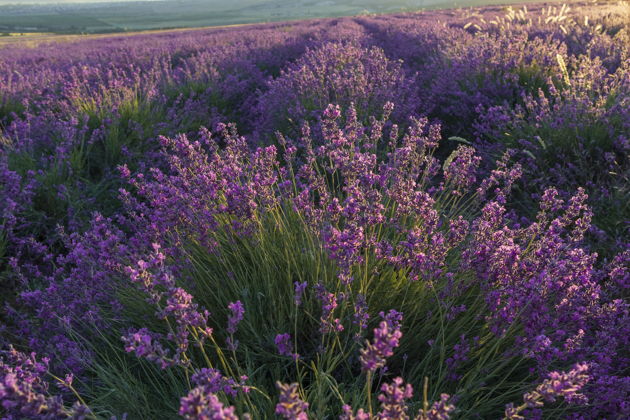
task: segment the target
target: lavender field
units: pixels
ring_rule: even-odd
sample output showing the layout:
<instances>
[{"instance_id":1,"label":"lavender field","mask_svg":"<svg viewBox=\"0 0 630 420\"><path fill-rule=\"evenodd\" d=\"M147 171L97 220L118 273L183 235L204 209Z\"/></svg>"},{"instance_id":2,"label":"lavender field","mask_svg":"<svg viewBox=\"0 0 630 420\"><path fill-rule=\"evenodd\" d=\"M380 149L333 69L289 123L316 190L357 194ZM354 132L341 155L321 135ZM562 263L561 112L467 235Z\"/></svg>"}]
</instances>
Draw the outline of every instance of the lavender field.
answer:
<instances>
[{"instance_id":1,"label":"lavender field","mask_svg":"<svg viewBox=\"0 0 630 420\"><path fill-rule=\"evenodd\" d=\"M17 43L0 48L0 419L421 419L629 419L630 411L630 4L626 0L446 10L96 38L29 46Z\"/></svg>"}]
</instances>

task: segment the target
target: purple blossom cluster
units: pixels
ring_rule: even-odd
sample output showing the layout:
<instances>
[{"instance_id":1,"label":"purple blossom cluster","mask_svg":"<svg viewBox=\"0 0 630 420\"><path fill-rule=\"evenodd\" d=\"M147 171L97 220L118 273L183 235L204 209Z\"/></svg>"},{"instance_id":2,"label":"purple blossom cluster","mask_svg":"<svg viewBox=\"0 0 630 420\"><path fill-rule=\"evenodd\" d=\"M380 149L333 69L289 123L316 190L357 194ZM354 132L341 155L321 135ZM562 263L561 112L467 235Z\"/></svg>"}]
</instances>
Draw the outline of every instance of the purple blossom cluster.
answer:
<instances>
[{"instance_id":1,"label":"purple blossom cluster","mask_svg":"<svg viewBox=\"0 0 630 420\"><path fill-rule=\"evenodd\" d=\"M473 400L495 404L486 411L512 419L540 417L543 403L564 399L575 418L629 418L630 274L628 187L630 139L630 32L625 5L576 3L576 8L537 5L527 8L455 10L287 23L90 40L32 48L7 47L0 50L0 300L0 413L8 418L91 418L90 402L105 404L97 394L106 387L98 369L103 360L136 361L129 373L137 382L158 374L179 395L179 415L188 419L230 419L277 415L285 418L402 419L441 419L482 409ZM506 379L515 389L529 389L521 406L468 395L466 368L496 358L517 364ZM410 400L425 375L451 394L425 394L420 411ZM485 375L493 367L477 366L470 375ZM96 345L108 334L116 337L106 346ZM372 395L372 383L379 381L380 396Z\"/></svg>"},{"instance_id":2,"label":"purple blossom cluster","mask_svg":"<svg viewBox=\"0 0 630 420\"><path fill-rule=\"evenodd\" d=\"M276 385L279 392L279 400L275 412L285 419L308 420L307 409L308 411L309 404L303 401L298 392L298 383L288 384L283 384L279 382Z\"/></svg>"},{"instance_id":3,"label":"purple blossom cluster","mask_svg":"<svg viewBox=\"0 0 630 420\"><path fill-rule=\"evenodd\" d=\"M423 402L424 408L420 409L415 415L409 413L409 401L413 396L413 387L409 384L405 384L402 378L396 377L389 383L384 383L381 387L381 393L378 397L380 404L380 410L375 414L371 414L362 409L357 410L356 415L348 404L343 407L344 413L339 420L370 420L374 419L389 420L393 420L397 419L404 420L449 420L451 414L455 409L454 405L450 403L451 397L446 394L441 394L440 399L429 406L428 400Z\"/></svg>"},{"instance_id":4,"label":"purple blossom cluster","mask_svg":"<svg viewBox=\"0 0 630 420\"><path fill-rule=\"evenodd\" d=\"M362 348L360 359L363 371L374 371L385 366L386 359L393 355L394 350L399 344L402 334L399 328L386 321L381 321L378 328L374 329L374 338L372 342L368 342L363 350Z\"/></svg>"},{"instance_id":5,"label":"purple blossom cluster","mask_svg":"<svg viewBox=\"0 0 630 420\"><path fill-rule=\"evenodd\" d=\"M158 363L162 369L176 365L190 367L188 352L192 340L198 345L202 345L208 339L212 337L213 329L207 325L210 313L193 302L193 296L181 287L177 287L174 277L165 263L166 256L162 252L158 244L153 244L153 249L147 261L141 259L137 263L136 267L126 267L126 272L130 278L146 295L146 300L159 309L155 312L156 318L167 321L169 328L166 334L153 334L146 328L131 330L122 338L127 352L133 352L139 357L144 357L151 361ZM163 339L175 344L175 351L171 355L160 342Z\"/></svg>"},{"instance_id":6,"label":"purple blossom cluster","mask_svg":"<svg viewBox=\"0 0 630 420\"><path fill-rule=\"evenodd\" d=\"M179 411L179 415L188 420L238 420L238 416L234 412L234 407L225 407L216 395L206 393L198 388L195 388L186 396L181 399L181 405Z\"/></svg>"},{"instance_id":7,"label":"purple blossom cluster","mask_svg":"<svg viewBox=\"0 0 630 420\"><path fill-rule=\"evenodd\" d=\"M0 404L4 418L11 419L29 418L34 419L53 419L62 418L85 419L90 414L90 410L84 405L78 401L70 407L66 406L61 395L54 395L50 393L49 368L49 362L46 357L38 361L34 353L29 355L18 351L12 347L0 355ZM55 378L59 386L66 388L72 388L72 375L66 375L65 379Z\"/></svg>"},{"instance_id":8,"label":"purple blossom cluster","mask_svg":"<svg viewBox=\"0 0 630 420\"><path fill-rule=\"evenodd\" d=\"M587 373L589 369L588 364L577 364L574 368L565 373L561 372L551 372L546 379L531 392L525 393L523 397L524 403L520 406L516 407L511 403L506 406L505 415L505 419L512 420L516 420L525 419L520 414L523 410L530 409L537 409L543 406L545 402L554 402L557 398L562 397L570 402L577 403L579 402L584 403L587 398L582 394L578 393L587 383L590 379Z\"/></svg>"},{"instance_id":9,"label":"purple blossom cluster","mask_svg":"<svg viewBox=\"0 0 630 420\"><path fill-rule=\"evenodd\" d=\"M299 358L299 354L293 352L293 345L291 341L291 335L287 333L279 334L275 336L274 342L280 355L292 357L292 358L297 360Z\"/></svg>"},{"instance_id":10,"label":"purple blossom cluster","mask_svg":"<svg viewBox=\"0 0 630 420\"><path fill-rule=\"evenodd\" d=\"M315 119L331 102L346 108L354 103L359 119L364 120L380 111L386 102L396 102L398 106L395 117L402 120L415 111L417 98L413 88L415 77L405 74L400 61L390 60L384 51L377 47L365 48L353 42L330 42L309 50L301 57L282 71L281 75L268 83L267 90L258 100L258 111L261 116L261 124L258 129L264 133L282 128L286 134L299 133L300 126L296 123Z\"/></svg>"}]
</instances>

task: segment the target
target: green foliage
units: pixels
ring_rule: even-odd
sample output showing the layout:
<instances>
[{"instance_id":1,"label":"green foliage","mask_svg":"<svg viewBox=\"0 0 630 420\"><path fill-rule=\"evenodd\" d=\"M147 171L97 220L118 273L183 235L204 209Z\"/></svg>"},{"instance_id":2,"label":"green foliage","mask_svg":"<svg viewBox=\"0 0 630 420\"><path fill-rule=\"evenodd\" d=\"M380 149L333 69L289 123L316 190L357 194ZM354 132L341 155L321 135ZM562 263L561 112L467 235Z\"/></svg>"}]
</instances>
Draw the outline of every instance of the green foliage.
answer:
<instances>
[{"instance_id":1,"label":"green foliage","mask_svg":"<svg viewBox=\"0 0 630 420\"><path fill-rule=\"evenodd\" d=\"M158 134L155 129L159 122L163 121L164 113L146 94L135 89L123 89L119 91L105 92L98 102L87 95L74 102L78 115L87 117L89 130L104 129L103 137L87 145L83 142L78 145L76 165L81 174L92 180L100 180L122 163L134 164L134 158L139 158L154 146L147 139Z\"/></svg>"},{"instance_id":2,"label":"green foliage","mask_svg":"<svg viewBox=\"0 0 630 420\"><path fill-rule=\"evenodd\" d=\"M13 120L13 114L22 115L25 110L24 105L17 101L9 97L2 96L2 92L0 92L0 129L2 128L2 124L5 124Z\"/></svg>"},{"instance_id":3,"label":"green foliage","mask_svg":"<svg viewBox=\"0 0 630 420\"><path fill-rule=\"evenodd\" d=\"M484 321L486 306L471 273L459 273L456 283L462 285L462 293L447 295L448 282L443 278L432 283L410 282L405 272L385 265L372 255L366 255L366 263L354 271L355 283L347 287L340 284L335 265L326 254L320 242L293 209L281 206L257 219L257 231L250 237L237 236L228 228L218 230L215 237L217 246L211 250L193 241L186 246L187 269L180 276L182 286L194 293L195 301L211 311L211 326L215 332L212 342L205 345L211 365L197 349L193 351L192 365L196 367L217 367L235 377L245 374L256 389L246 397L223 397L241 412L249 412L256 418L272 418L275 401L275 381L288 379L300 383L314 418L332 418L339 415L343 404L366 406L365 375L359 368L357 359L366 337L354 340L359 328L353 322L354 307L359 293L364 295L372 314L396 308L404 313L402 342L383 377L377 378L372 390L376 393L381 384L400 374L419 391L426 376L429 382L429 400L436 400L442 391L458 395L458 418L466 418L474 413L485 418L498 417L507 402L520 398L531 380L526 362L520 355L510 355L514 330L498 336L489 331ZM92 371L97 386L89 386L88 404L110 415L114 410L127 411L132 418L152 419L169 418L177 407L178 398L185 395L189 387L184 368L170 368L163 372L147 362L125 354L119 340L127 327L147 327L153 331L167 333L166 324L153 316L154 309L136 289L124 288L118 293L125 308L120 328L99 332L103 342L85 342L97 358ZM345 291L348 297L335 312L345 327L344 332L323 334L319 330L320 304L311 287L320 283L333 292ZM237 351L231 353L225 345L228 304L240 299L245 308L245 315L234 338L240 342ZM472 348L468 361L458 368L459 379L450 378L445 360L453 355L455 345L461 344L463 335ZM274 336L290 332L300 361L279 355L274 343ZM301 308L294 304L294 282L309 283ZM449 309L465 304L468 310L460 316L449 317ZM380 322L375 316L370 322L369 331Z\"/></svg>"}]
</instances>

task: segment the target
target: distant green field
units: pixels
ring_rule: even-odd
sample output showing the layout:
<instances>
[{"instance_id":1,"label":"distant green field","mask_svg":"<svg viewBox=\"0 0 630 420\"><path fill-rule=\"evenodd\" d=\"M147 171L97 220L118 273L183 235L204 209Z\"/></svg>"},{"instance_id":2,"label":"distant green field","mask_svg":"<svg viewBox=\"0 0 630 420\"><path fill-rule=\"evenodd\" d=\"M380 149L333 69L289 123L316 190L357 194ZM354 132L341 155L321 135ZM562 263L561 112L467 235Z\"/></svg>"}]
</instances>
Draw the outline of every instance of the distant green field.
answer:
<instances>
[{"instance_id":1,"label":"distant green field","mask_svg":"<svg viewBox=\"0 0 630 420\"><path fill-rule=\"evenodd\" d=\"M115 29L111 25L95 17L77 14L68 15L42 14L35 14L24 16L0 16L0 30L4 31L41 32L71 32L85 30L96 32L105 31Z\"/></svg>"},{"instance_id":2,"label":"distant green field","mask_svg":"<svg viewBox=\"0 0 630 420\"><path fill-rule=\"evenodd\" d=\"M15 32L93 33L134 31L156 29L228 25L324 17L333 17L372 13L388 13L438 8L478 6L492 4L521 3L523 1L505 0L466 0L459 2L450 2L441 0L245 0L230 2L222 0L176 0L155 2L93 5L89 7L70 5L63 8L33 7L20 11L14 6L0 6L0 32L10 33Z\"/></svg>"}]
</instances>

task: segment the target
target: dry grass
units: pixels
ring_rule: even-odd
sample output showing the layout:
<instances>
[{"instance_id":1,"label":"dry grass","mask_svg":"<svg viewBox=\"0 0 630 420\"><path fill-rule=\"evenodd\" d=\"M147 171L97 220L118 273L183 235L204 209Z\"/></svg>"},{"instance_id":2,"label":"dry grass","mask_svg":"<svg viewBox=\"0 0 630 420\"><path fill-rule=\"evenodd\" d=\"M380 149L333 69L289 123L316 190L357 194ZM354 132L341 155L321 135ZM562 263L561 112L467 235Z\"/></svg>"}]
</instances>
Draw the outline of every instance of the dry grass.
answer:
<instances>
[{"instance_id":1,"label":"dry grass","mask_svg":"<svg viewBox=\"0 0 630 420\"><path fill-rule=\"evenodd\" d=\"M131 36L152 34L171 33L194 31L246 26L252 24L233 24L235 25L214 26L206 27L151 30L97 34L68 34L42 33L13 33L9 36L0 37L0 47L10 45L18 45L21 47L36 47L42 44L57 42L73 42L83 40L107 38L125 36Z\"/></svg>"}]
</instances>

